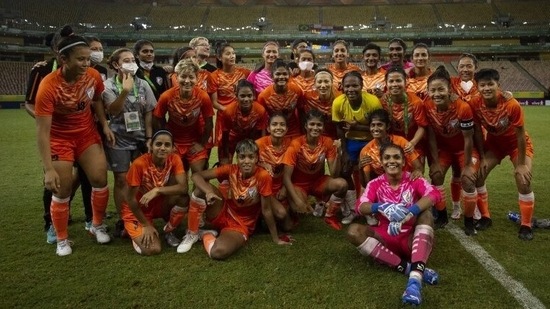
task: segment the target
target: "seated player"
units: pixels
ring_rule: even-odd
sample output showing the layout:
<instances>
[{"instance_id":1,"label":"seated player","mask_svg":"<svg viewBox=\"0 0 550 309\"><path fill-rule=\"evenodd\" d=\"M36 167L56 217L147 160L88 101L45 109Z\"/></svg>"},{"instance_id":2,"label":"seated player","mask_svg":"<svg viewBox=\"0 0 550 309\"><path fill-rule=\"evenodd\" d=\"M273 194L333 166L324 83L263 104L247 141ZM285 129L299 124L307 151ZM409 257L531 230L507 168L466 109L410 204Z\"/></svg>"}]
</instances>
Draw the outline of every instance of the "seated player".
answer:
<instances>
[{"instance_id":1,"label":"seated player","mask_svg":"<svg viewBox=\"0 0 550 309\"><path fill-rule=\"evenodd\" d=\"M341 230L341 225L335 216L342 203L347 191L347 182L342 178L334 178L340 166L338 150L331 138L322 135L325 121L324 114L316 109L312 109L305 116L305 128L306 134L294 139L286 152L283 162L284 163L283 182L288 194L291 209L298 213L309 213L314 211L307 201L308 195L313 195L318 199L325 200L329 198L328 207L325 216L325 222L334 229ZM331 176L325 175L325 158L327 161Z\"/></svg>"},{"instance_id":2,"label":"seated player","mask_svg":"<svg viewBox=\"0 0 550 309\"><path fill-rule=\"evenodd\" d=\"M181 159L174 151L173 139L171 133L165 130L155 132L151 142L151 152L141 156L132 163L127 174L128 188L126 198L121 207L121 215L126 230L131 238L135 250L140 254L149 256L160 253L161 247L158 232L155 228L152 221L156 218L165 218L169 217L169 221L165 227L165 237L169 244L178 244L178 239L170 233L182 222L184 211L189 202L187 180Z\"/></svg>"},{"instance_id":3,"label":"seated player","mask_svg":"<svg viewBox=\"0 0 550 309\"><path fill-rule=\"evenodd\" d=\"M273 214L279 225L283 231L289 231L292 227L292 223L289 215L288 208L289 207L287 190L283 185L283 172L284 166L283 162L284 156L291 142L290 138L286 136L288 130L287 121L283 114L279 112L275 112L270 118L267 130L269 135L256 140L259 150L259 165L269 172L273 179L272 189L273 195L272 204Z\"/></svg>"},{"instance_id":4,"label":"seated player","mask_svg":"<svg viewBox=\"0 0 550 309\"><path fill-rule=\"evenodd\" d=\"M438 191L434 188L423 178L411 179L411 174L402 170L405 164L405 155L402 148L393 144L388 144L381 149L381 160L384 168L385 174L369 182L355 208L357 215L366 215L375 214L381 223L377 226L372 226L357 224L350 225L348 232L348 238L351 243L356 246L362 255L369 256L380 262L393 268L409 277L407 285L402 297L402 302L418 305L422 302L421 293L422 281L429 284L437 284L440 276L434 271L425 267L431 252L434 238L433 225L433 219L430 209L441 197Z\"/></svg>"},{"instance_id":5,"label":"seated player","mask_svg":"<svg viewBox=\"0 0 550 309\"><path fill-rule=\"evenodd\" d=\"M272 178L266 170L257 166L259 154L257 146L253 140L245 139L237 144L236 149L237 164L228 164L217 168L201 171L193 174L192 179L196 187L191 197L189 217L195 219L189 224L198 227L198 221L202 213L206 213L206 221L218 231L208 230L202 230L197 233L188 233L186 237L193 237L193 241L190 246L182 242L178 248L178 252L182 253L188 251L193 243L201 238L206 251L212 259L223 260L227 258L244 246L253 232L261 213L270 231L273 241L279 245L290 244L292 239L286 235L279 235L276 226L271 207L272 193ZM208 181L215 178L220 182L224 180L229 180L229 190L228 197L224 198L218 188L212 186ZM217 231L221 232L217 238Z\"/></svg>"}]
</instances>

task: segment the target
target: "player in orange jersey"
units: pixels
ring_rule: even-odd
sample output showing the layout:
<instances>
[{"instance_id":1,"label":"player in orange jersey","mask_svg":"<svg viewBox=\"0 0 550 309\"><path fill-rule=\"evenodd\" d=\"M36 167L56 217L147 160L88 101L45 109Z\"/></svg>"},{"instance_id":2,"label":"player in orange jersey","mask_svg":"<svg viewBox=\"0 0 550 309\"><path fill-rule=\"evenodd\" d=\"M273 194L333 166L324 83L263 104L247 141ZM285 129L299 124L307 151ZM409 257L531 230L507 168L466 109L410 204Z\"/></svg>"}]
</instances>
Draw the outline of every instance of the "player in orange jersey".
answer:
<instances>
[{"instance_id":1,"label":"player in orange jersey","mask_svg":"<svg viewBox=\"0 0 550 309\"><path fill-rule=\"evenodd\" d=\"M291 78L291 81L298 85L304 93L313 90L314 82L314 77L315 73L314 69L315 65L315 56L310 48L299 51L297 64L298 66L299 74ZM289 69L291 64L289 63Z\"/></svg>"},{"instance_id":2,"label":"player in orange jersey","mask_svg":"<svg viewBox=\"0 0 550 309\"><path fill-rule=\"evenodd\" d=\"M175 68L178 62L182 60L189 59L198 64L199 60L197 55L196 50L191 47L180 47L174 52L173 57L172 67ZM200 68L198 73L197 80L197 86L204 91L208 91L208 82L210 78L210 73L207 69ZM178 83L178 76L176 72L172 72L169 76L169 85L168 89L177 85Z\"/></svg>"},{"instance_id":3,"label":"player in orange jersey","mask_svg":"<svg viewBox=\"0 0 550 309\"><path fill-rule=\"evenodd\" d=\"M227 105L237 101L235 87L240 79L246 79L250 73L248 69L236 66L236 55L233 47L226 43L218 46L216 52L218 69L212 73L210 78L208 92L211 96L213 107L218 110L224 110Z\"/></svg>"},{"instance_id":4,"label":"player in orange jersey","mask_svg":"<svg viewBox=\"0 0 550 309\"><path fill-rule=\"evenodd\" d=\"M94 109L109 142L114 143L114 137L107 124L101 95L104 89L103 82L98 72L90 67L90 48L84 38L74 35L66 38L58 44L59 61L63 64L61 68L47 75L40 84L36 98L35 114L37 127L37 142L44 168L44 182L47 189L53 192L51 207L51 215L54 227L57 233L57 255L62 256L71 254L72 250L68 237L67 227L69 214L69 201L72 190L73 166L75 161L81 165L92 185L92 198L93 222L90 231L99 243L108 243L110 239L103 221L108 201L109 193L107 182L106 160L102 147L101 139L95 124L92 109Z\"/></svg>"},{"instance_id":5,"label":"player in orange jersey","mask_svg":"<svg viewBox=\"0 0 550 309\"><path fill-rule=\"evenodd\" d=\"M298 213L309 213L314 210L307 202L308 195L312 195L321 200L328 200L328 208L325 215L325 222L331 227L337 230L341 229L341 225L335 215L342 203L347 191L347 183L345 179L332 177L325 174L325 160L327 161L331 176L337 175L340 167L338 149L331 138L322 135L325 119L324 113L314 109L309 111L305 118L305 127L306 134L294 139L287 151L283 160L284 166L283 182L289 197L291 209Z\"/></svg>"},{"instance_id":6,"label":"player in orange jersey","mask_svg":"<svg viewBox=\"0 0 550 309\"><path fill-rule=\"evenodd\" d=\"M277 111L283 112L288 120L288 137L298 137L301 133L301 129L297 111L298 103L303 100L303 92L295 83L289 83L290 72L285 62L279 59L277 59L272 66L272 72L274 83L259 94L258 101L262 106L264 106L269 115Z\"/></svg>"},{"instance_id":7,"label":"player in orange jersey","mask_svg":"<svg viewBox=\"0 0 550 309\"><path fill-rule=\"evenodd\" d=\"M390 117L388 112L383 109L379 109L372 112L367 119L369 123L370 129L373 139L361 150L360 157L360 164L362 179L361 179L363 188L372 179L382 175L384 171L381 160L380 151L383 146L389 144L394 144L404 149L409 142L404 138L398 135L390 134ZM413 148L409 152L405 153L405 163L403 167L405 171L411 172L411 177L414 179L422 176L422 166L417 152Z\"/></svg>"},{"instance_id":8,"label":"player in orange jersey","mask_svg":"<svg viewBox=\"0 0 550 309\"><path fill-rule=\"evenodd\" d=\"M208 155L205 146L209 139L212 129L212 124L213 108L209 97L207 93L196 86L198 67L193 61L188 59L180 61L176 67L175 70L178 75L178 85L171 88L162 94L153 113L155 128L158 129L164 128L169 130L174 136L174 143L178 152L182 158L186 169L190 168L194 172L204 169ZM201 129L199 118L202 116L205 121L204 128ZM168 121L164 118L168 113Z\"/></svg>"},{"instance_id":9,"label":"player in orange jersey","mask_svg":"<svg viewBox=\"0 0 550 309\"><path fill-rule=\"evenodd\" d=\"M462 191L464 210L464 222L466 235L476 235L476 231L473 217L477 200L476 183L476 174L479 168L479 155L474 146L474 119L470 105L460 99L452 100L451 95L451 83L449 74L443 66L439 66L433 74L428 78L428 90L430 98L423 103L429 123L428 132L431 159L430 176L432 183L439 191L442 197L441 201L435 204L437 216L434 226L440 228L444 227L448 222L445 195L443 185L446 173L452 165L461 167L462 176Z\"/></svg>"},{"instance_id":10,"label":"player in orange jersey","mask_svg":"<svg viewBox=\"0 0 550 309\"><path fill-rule=\"evenodd\" d=\"M419 154L419 158L422 166L424 166L425 157L428 151L425 137L425 127L428 125L422 105L422 101L412 92L406 91L407 79L406 74L402 67L391 67L386 74L387 93L381 99L382 107L389 112L391 121L390 128L390 133L401 136L408 140L408 144L404 148L405 153L410 153L413 149Z\"/></svg>"},{"instance_id":11,"label":"player in orange jersey","mask_svg":"<svg viewBox=\"0 0 550 309\"><path fill-rule=\"evenodd\" d=\"M151 152L138 157L132 164L127 174L128 189L125 200L122 204L121 213L125 228L131 238L135 250L142 255L152 255L160 253L161 247L158 233L153 224L153 218L170 218L164 229L166 241L176 238L171 233L182 221L184 214L184 210L189 201L187 180L181 159L175 151L171 132L160 130L153 135L151 142Z\"/></svg>"},{"instance_id":12,"label":"player in orange jersey","mask_svg":"<svg viewBox=\"0 0 550 309\"><path fill-rule=\"evenodd\" d=\"M534 209L535 198L531 187L533 148L530 138L525 129L523 109L515 99L506 99L499 89L499 81L500 77L498 71L491 69L482 69L474 75L480 96L472 100L471 104L475 117L487 132L486 139L482 150L481 177L482 182L478 183L478 187L484 184L488 174L508 155L514 166L515 178L518 194L518 200L521 217L521 224L518 235L521 240L533 240L533 234L531 225ZM480 221L490 222L488 218L488 204L485 200L485 205L480 206L482 217Z\"/></svg>"},{"instance_id":13,"label":"player in orange jersey","mask_svg":"<svg viewBox=\"0 0 550 309\"><path fill-rule=\"evenodd\" d=\"M284 166L283 162L284 156L291 142L291 138L286 136L288 129L287 124L287 120L281 112L275 112L269 119L267 130L269 135L256 140L259 150L259 159L258 164L269 172L273 179L272 189L274 198L272 199L273 215L278 222L283 231L288 231L292 228L292 224L288 210L288 194L286 189L283 185L283 174Z\"/></svg>"},{"instance_id":14,"label":"player in orange jersey","mask_svg":"<svg viewBox=\"0 0 550 309\"><path fill-rule=\"evenodd\" d=\"M327 66L333 75L333 82L335 86L341 89L343 81L345 74L351 71L355 71L360 72L360 68L355 65L348 63L348 60L350 56L349 49L349 45L346 41L342 40L338 40L333 43L332 49L332 56L334 63Z\"/></svg>"},{"instance_id":15,"label":"player in orange jersey","mask_svg":"<svg viewBox=\"0 0 550 309\"><path fill-rule=\"evenodd\" d=\"M412 52L412 60L414 67L409 72L407 87L407 91L413 92L422 99L424 99L428 96L427 93L427 80L431 73L431 69L429 68L430 62L430 54L429 49L427 45L423 43L418 43L413 47Z\"/></svg>"},{"instance_id":16,"label":"player in orange jersey","mask_svg":"<svg viewBox=\"0 0 550 309\"><path fill-rule=\"evenodd\" d=\"M259 154L257 145L252 140L246 139L237 144L236 149L237 164L224 165L220 167L203 171L193 174L192 179L196 187L191 197L190 210L190 217L195 208L200 212L205 212L207 221L220 233L218 238L216 231L199 231L195 234L188 234L186 238L189 238L187 243L182 242L177 252L187 252L195 241L201 238L206 251L212 259L221 260L226 259L246 244L247 240L253 232L261 213L270 231L272 240L278 245L291 244L292 239L286 235L279 235L272 211L271 203L272 197L272 178L266 170L257 166ZM223 197L219 190L211 185L208 181L217 178L220 182L228 179L230 188L228 197Z\"/></svg>"},{"instance_id":17,"label":"player in orange jersey","mask_svg":"<svg viewBox=\"0 0 550 309\"><path fill-rule=\"evenodd\" d=\"M377 45L373 43L368 43L364 48L362 52L363 58L365 65L365 71L362 72L363 82L363 90L375 95L380 98L381 98L384 92L385 86L385 81L386 69L379 67L381 54L381 48Z\"/></svg>"},{"instance_id":18,"label":"player in orange jersey","mask_svg":"<svg viewBox=\"0 0 550 309\"><path fill-rule=\"evenodd\" d=\"M335 140L338 139L336 129L336 125L332 120L332 104L335 98L342 94L333 84L332 73L327 69L321 69L315 72L314 81L314 86L309 90L304 92L304 96L302 101L299 105L299 112L301 123L304 123L303 119L308 112L313 109L316 109L325 114L325 124L323 134Z\"/></svg>"},{"instance_id":19,"label":"player in orange jersey","mask_svg":"<svg viewBox=\"0 0 550 309\"><path fill-rule=\"evenodd\" d=\"M247 79L242 79L237 82L236 91L237 102L229 104L226 109L218 113L218 122L221 126L222 137L218 150L219 159L221 164L230 164L233 160L233 156L236 145L239 141L246 139L256 139L262 136L267 126L267 122L268 118L267 113L263 107L255 99L254 87Z\"/></svg>"}]
</instances>

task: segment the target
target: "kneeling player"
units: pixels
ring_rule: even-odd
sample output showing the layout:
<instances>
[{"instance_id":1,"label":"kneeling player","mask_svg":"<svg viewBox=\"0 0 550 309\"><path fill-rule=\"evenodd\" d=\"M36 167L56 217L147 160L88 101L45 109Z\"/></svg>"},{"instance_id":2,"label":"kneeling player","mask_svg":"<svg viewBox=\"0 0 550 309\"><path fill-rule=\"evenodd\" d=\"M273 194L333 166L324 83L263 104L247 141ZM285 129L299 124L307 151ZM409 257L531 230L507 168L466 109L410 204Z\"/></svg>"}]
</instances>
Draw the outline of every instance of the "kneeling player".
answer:
<instances>
[{"instance_id":1,"label":"kneeling player","mask_svg":"<svg viewBox=\"0 0 550 309\"><path fill-rule=\"evenodd\" d=\"M158 232L152 223L153 218L170 218L164 229L167 242L172 246L178 246L177 239L171 233L182 221L184 214L184 210L188 203L188 186L182 161L174 151L172 136L168 131L160 130L152 137L151 152L143 155L136 159L131 165L127 175L128 190L126 200L122 205L121 214L125 228L132 240L135 250L142 255L151 255L160 253L161 247Z\"/></svg>"},{"instance_id":2,"label":"kneeling player","mask_svg":"<svg viewBox=\"0 0 550 309\"><path fill-rule=\"evenodd\" d=\"M408 283L402 297L403 302L417 305L421 303L421 281L431 284L436 284L439 278L438 274L434 271L425 267L432 248L434 235L433 230L433 219L430 208L441 199L440 193L423 178L411 179L411 173L403 171L405 156L402 148L392 143L381 148L381 160L386 174L378 177L368 183L363 194L357 203L355 211L359 215L366 215L375 214L381 223L375 227L353 223L348 230L348 240L357 247L361 254L372 257L376 260L392 267L409 277Z\"/></svg>"}]
</instances>

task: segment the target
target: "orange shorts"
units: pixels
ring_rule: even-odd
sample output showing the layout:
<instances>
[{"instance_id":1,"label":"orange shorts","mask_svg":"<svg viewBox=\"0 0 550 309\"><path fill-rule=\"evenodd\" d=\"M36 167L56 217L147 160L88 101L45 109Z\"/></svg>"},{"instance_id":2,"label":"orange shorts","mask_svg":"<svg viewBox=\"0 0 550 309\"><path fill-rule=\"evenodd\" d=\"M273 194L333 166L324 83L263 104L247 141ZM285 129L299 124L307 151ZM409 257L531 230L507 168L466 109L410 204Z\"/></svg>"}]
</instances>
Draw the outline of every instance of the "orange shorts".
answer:
<instances>
[{"instance_id":1,"label":"orange shorts","mask_svg":"<svg viewBox=\"0 0 550 309\"><path fill-rule=\"evenodd\" d=\"M485 147L485 152L493 152L500 163L506 156L509 156L511 161L515 161L517 158L519 153L517 145L517 139L511 140L505 143L498 139L492 139L491 136L488 136L485 142L484 149ZM526 133L526 156L532 158L534 155L534 151L532 143L530 137Z\"/></svg>"},{"instance_id":2,"label":"orange shorts","mask_svg":"<svg viewBox=\"0 0 550 309\"><path fill-rule=\"evenodd\" d=\"M176 143L175 144L176 150L179 154L183 162L186 169L189 167L188 165L197 161L204 160L208 160L208 151L206 147L202 150L196 153L191 154L189 151L192 147L192 145L183 145Z\"/></svg>"},{"instance_id":3,"label":"orange shorts","mask_svg":"<svg viewBox=\"0 0 550 309\"><path fill-rule=\"evenodd\" d=\"M216 218L211 221L211 223L215 228L221 232L225 230L230 231L234 231L242 234L245 240L248 240L249 237L253 232L255 228L257 220L243 220L237 216L231 213L231 211L225 202L222 209Z\"/></svg>"},{"instance_id":4,"label":"orange shorts","mask_svg":"<svg viewBox=\"0 0 550 309\"><path fill-rule=\"evenodd\" d=\"M442 168L446 168L452 166L459 166L462 170L465 165L465 161L464 152L454 153L450 153L446 151L440 150L438 154L439 156L439 162ZM479 155L476 150L472 150L472 159L473 165L476 171L479 169L480 164Z\"/></svg>"},{"instance_id":5,"label":"orange shorts","mask_svg":"<svg viewBox=\"0 0 550 309\"><path fill-rule=\"evenodd\" d=\"M84 136L69 140L65 139L51 138L50 143L51 155L52 161L67 161L74 162L78 160L78 159L87 148L94 144L102 145L101 139L99 134L94 130L93 132L85 136Z\"/></svg>"},{"instance_id":6,"label":"orange shorts","mask_svg":"<svg viewBox=\"0 0 550 309\"><path fill-rule=\"evenodd\" d=\"M302 192L307 196L311 195L319 199L324 200L325 198L325 189L327 184L331 177L324 175L315 180L309 183L296 183L294 187Z\"/></svg>"},{"instance_id":7,"label":"orange shorts","mask_svg":"<svg viewBox=\"0 0 550 309\"><path fill-rule=\"evenodd\" d=\"M121 209L121 218L124 222L124 226L131 239L139 238L143 233L143 226L134 215L129 206L126 202L123 202ZM162 218L165 201L164 197L161 196L154 199L149 203L147 207L141 206L144 215L151 224L155 218Z\"/></svg>"}]
</instances>

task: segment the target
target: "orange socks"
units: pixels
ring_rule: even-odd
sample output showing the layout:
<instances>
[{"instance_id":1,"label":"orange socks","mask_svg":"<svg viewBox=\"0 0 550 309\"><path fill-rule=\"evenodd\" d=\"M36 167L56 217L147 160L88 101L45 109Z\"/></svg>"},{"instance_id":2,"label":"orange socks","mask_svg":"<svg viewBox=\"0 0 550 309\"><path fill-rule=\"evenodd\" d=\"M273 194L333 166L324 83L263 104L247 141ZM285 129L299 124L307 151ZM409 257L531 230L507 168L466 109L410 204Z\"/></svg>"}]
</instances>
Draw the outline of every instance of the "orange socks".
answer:
<instances>
[{"instance_id":1,"label":"orange socks","mask_svg":"<svg viewBox=\"0 0 550 309\"><path fill-rule=\"evenodd\" d=\"M170 213L169 222L165 225L164 230L164 232L169 233L173 231L180 225L182 221L185 216L185 208L176 205L172 208Z\"/></svg>"},{"instance_id":2,"label":"orange socks","mask_svg":"<svg viewBox=\"0 0 550 309\"><path fill-rule=\"evenodd\" d=\"M435 209L439 211L445 210L446 208L446 198L445 189L442 187L444 186L436 186L436 189L440 192L441 196L441 200L437 203L435 205Z\"/></svg>"},{"instance_id":3,"label":"orange socks","mask_svg":"<svg viewBox=\"0 0 550 309\"><path fill-rule=\"evenodd\" d=\"M212 248L215 242L216 238L212 233L205 233L202 237L203 245L205 250L209 256Z\"/></svg>"},{"instance_id":4,"label":"orange socks","mask_svg":"<svg viewBox=\"0 0 550 309\"><path fill-rule=\"evenodd\" d=\"M532 226L532 217L533 217L535 197L533 192L526 194L519 194L519 206L521 218L521 225L524 225L530 227ZM53 214L52 216L52 221L53 219Z\"/></svg>"},{"instance_id":5,"label":"orange socks","mask_svg":"<svg viewBox=\"0 0 550 309\"><path fill-rule=\"evenodd\" d=\"M469 218L473 218L475 210L477 199L477 195L475 191L471 193L465 192L467 191L462 191L462 195L464 211L464 216Z\"/></svg>"},{"instance_id":6,"label":"orange socks","mask_svg":"<svg viewBox=\"0 0 550 309\"><path fill-rule=\"evenodd\" d=\"M200 218L204 212L206 208L206 204L205 200L197 197L192 192L189 206L188 219L188 230L193 233L198 233L199 229Z\"/></svg>"},{"instance_id":7,"label":"orange socks","mask_svg":"<svg viewBox=\"0 0 550 309\"><path fill-rule=\"evenodd\" d=\"M70 197L63 199L61 199L55 196L52 196L52 200L50 206L50 213L53 225L56 231L58 241L68 239L68 229L69 207L69 203Z\"/></svg>"},{"instance_id":8,"label":"orange socks","mask_svg":"<svg viewBox=\"0 0 550 309\"><path fill-rule=\"evenodd\" d=\"M484 217L490 218L490 216L488 201L488 195L485 184L481 187L477 187L477 206L483 218Z\"/></svg>"},{"instance_id":9,"label":"orange socks","mask_svg":"<svg viewBox=\"0 0 550 309\"><path fill-rule=\"evenodd\" d=\"M458 176L458 178L452 177L450 185L452 201L453 203L457 203L458 204L460 202L461 198L462 187L461 180Z\"/></svg>"},{"instance_id":10,"label":"orange socks","mask_svg":"<svg viewBox=\"0 0 550 309\"><path fill-rule=\"evenodd\" d=\"M108 205L109 193L109 189L107 185L106 187L102 188L92 188L91 203L92 205L93 217L92 221L94 226L102 225L105 215L106 209Z\"/></svg>"}]
</instances>

